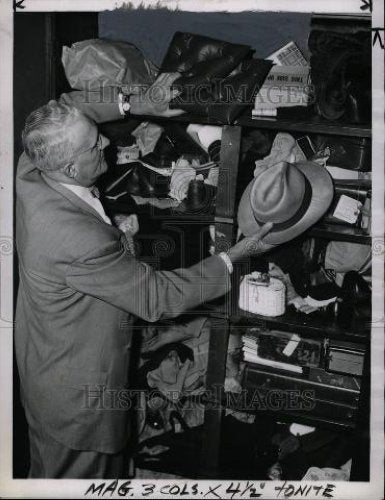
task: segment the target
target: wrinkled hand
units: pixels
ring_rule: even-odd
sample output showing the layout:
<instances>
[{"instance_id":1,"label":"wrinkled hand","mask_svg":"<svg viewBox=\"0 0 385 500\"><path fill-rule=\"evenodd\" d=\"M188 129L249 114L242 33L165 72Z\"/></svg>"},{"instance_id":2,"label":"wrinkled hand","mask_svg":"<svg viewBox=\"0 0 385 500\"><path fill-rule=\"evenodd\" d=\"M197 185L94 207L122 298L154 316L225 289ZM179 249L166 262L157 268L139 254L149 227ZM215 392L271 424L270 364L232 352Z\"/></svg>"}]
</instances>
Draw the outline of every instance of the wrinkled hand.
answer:
<instances>
[{"instance_id":1,"label":"wrinkled hand","mask_svg":"<svg viewBox=\"0 0 385 500\"><path fill-rule=\"evenodd\" d=\"M227 253L233 263L234 262L239 261L248 257L255 256L259 255L268 251L275 247L275 245L271 245L263 242L263 237L272 229L273 225L272 223L266 223L261 227L259 231L252 236L246 237L237 243L229 249Z\"/></svg>"},{"instance_id":2,"label":"wrinkled hand","mask_svg":"<svg viewBox=\"0 0 385 500\"><path fill-rule=\"evenodd\" d=\"M180 73L174 72L176 73L164 73L160 74L154 83L143 93L131 95L130 102L130 114L139 114L166 117L178 116L184 113L185 111L178 109L169 109L169 102L181 93L177 89L172 90L171 87L175 80L181 76Z\"/></svg>"},{"instance_id":3,"label":"wrinkled hand","mask_svg":"<svg viewBox=\"0 0 385 500\"><path fill-rule=\"evenodd\" d=\"M128 233L133 236L137 234L139 230L139 222L136 214L127 215L123 214L116 214L114 217L114 221L119 229L124 233Z\"/></svg>"}]
</instances>

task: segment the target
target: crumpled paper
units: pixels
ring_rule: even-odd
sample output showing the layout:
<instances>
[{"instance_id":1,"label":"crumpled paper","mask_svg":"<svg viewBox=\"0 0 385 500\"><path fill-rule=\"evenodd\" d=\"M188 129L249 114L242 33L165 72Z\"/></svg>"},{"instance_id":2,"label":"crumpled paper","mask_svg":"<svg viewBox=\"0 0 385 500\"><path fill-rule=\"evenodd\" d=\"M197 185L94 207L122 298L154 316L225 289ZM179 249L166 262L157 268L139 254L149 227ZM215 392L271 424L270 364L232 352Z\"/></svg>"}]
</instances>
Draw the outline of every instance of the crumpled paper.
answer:
<instances>
[{"instance_id":1,"label":"crumpled paper","mask_svg":"<svg viewBox=\"0 0 385 500\"><path fill-rule=\"evenodd\" d=\"M288 305L293 305L295 309L305 314L309 314L318 310L319 308L311 304L304 298L299 295L294 288L290 278L289 274L285 274L280 267L273 263L269 263L269 272L270 276L280 279L284 283L286 287L286 301Z\"/></svg>"},{"instance_id":2,"label":"crumpled paper","mask_svg":"<svg viewBox=\"0 0 385 500\"><path fill-rule=\"evenodd\" d=\"M163 132L163 128L155 123L149 122L143 122L130 134L136 138L136 142L141 152L142 156L144 156L153 152L155 148L157 143Z\"/></svg>"}]
</instances>

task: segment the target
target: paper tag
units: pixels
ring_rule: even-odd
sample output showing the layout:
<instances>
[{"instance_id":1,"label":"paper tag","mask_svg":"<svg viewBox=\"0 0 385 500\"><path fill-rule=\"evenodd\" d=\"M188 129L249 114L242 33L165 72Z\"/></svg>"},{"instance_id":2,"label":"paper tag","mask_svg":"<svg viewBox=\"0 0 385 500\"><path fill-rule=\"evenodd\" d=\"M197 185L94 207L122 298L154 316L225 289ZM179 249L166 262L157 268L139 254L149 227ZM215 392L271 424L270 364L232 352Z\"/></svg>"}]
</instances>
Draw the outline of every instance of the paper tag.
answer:
<instances>
[{"instance_id":1,"label":"paper tag","mask_svg":"<svg viewBox=\"0 0 385 500\"><path fill-rule=\"evenodd\" d=\"M301 341L301 337L296 334L293 334L291 337L290 341L287 344L282 352L285 356L289 357L293 354L295 350L298 346L299 342Z\"/></svg>"},{"instance_id":2,"label":"paper tag","mask_svg":"<svg viewBox=\"0 0 385 500\"><path fill-rule=\"evenodd\" d=\"M333 215L336 218L344 221L348 223L353 224L357 221L362 206L361 202L345 195L341 195L334 212Z\"/></svg>"}]
</instances>

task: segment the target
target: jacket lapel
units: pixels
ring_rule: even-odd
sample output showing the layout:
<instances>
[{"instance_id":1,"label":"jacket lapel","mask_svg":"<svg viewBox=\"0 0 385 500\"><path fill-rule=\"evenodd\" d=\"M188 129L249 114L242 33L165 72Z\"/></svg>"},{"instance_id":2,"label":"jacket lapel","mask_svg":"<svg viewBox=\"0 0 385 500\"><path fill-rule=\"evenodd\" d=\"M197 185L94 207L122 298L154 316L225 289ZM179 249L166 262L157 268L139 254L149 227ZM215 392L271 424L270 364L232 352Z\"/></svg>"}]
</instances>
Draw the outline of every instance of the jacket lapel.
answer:
<instances>
[{"instance_id":1,"label":"jacket lapel","mask_svg":"<svg viewBox=\"0 0 385 500\"><path fill-rule=\"evenodd\" d=\"M42 172L42 177L45 182L52 188L58 192L63 196L68 199L71 203L75 205L84 212L87 212L95 216L104 223L106 223L99 213L92 207L78 196L64 186L60 183L50 178Z\"/></svg>"}]
</instances>

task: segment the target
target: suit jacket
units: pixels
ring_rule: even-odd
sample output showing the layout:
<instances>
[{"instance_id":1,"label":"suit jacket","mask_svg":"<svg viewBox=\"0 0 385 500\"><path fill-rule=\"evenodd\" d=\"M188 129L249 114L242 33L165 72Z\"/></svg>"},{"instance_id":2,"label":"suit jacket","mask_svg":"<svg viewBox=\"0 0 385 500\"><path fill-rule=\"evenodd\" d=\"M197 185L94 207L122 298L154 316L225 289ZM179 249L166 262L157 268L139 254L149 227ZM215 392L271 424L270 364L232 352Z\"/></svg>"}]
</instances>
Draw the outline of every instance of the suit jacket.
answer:
<instances>
[{"instance_id":1,"label":"suit jacket","mask_svg":"<svg viewBox=\"0 0 385 500\"><path fill-rule=\"evenodd\" d=\"M127 411L130 403L125 391L128 387L128 375L133 317L139 317L152 322L168 317L172 318L201 303L218 297L229 290L229 278L226 265L220 257L213 256L189 268L165 272L157 271L131 257L122 232L104 221L95 210L62 185L50 179L35 168L24 153L19 160L16 183L17 202L16 209L16 241L19 259L20 284L18 294L15 331L15 345L21 384L22 401L29 415L42 423L53 438L73 449L115 453L124 446L129 435ZM105 113L95 112L92 116L101 122Z\"/></svg>"}]
</instances>

